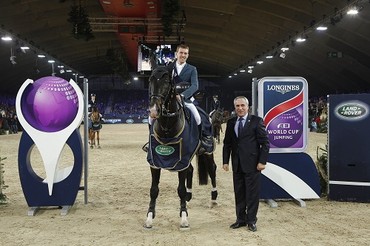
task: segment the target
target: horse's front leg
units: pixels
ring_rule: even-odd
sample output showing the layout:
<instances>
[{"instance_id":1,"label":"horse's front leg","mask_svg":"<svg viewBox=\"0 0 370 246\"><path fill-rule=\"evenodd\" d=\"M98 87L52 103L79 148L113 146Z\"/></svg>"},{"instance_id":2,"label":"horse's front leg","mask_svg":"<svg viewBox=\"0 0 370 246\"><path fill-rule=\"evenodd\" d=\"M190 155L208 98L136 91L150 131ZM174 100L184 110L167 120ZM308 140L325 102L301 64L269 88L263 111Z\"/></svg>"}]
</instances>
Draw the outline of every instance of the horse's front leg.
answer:
<instances>
[{"instance_id":1,"label":"horse's front leg","mask_svg":"<svg viewBox=\"0 0 370 246\"><path fill-rule=\"evenodd\" d=\"M213 162L212 165L209 165L208 171L210 179L211 179L212 188L211 193L211 202L210 206L211 208L217 205L217 199L218 193L216 185L216 176L217 166L214 162L214 158L212 153L212 158Z\"/></svg>"},{"instance_id":2,"label":"horse's front leg","mask_svg":"<svg viewBox=\"0 0 370 246\"><path fill-rule=\"evenodd\" d=\"M190 227L189 223L187 219L188 215L186 204L186 193L187 195L186 188L186 180L188 173L188 169L181 171L178 172L178 178L179 182L178 187L178 195L180 199L180 215L181 219L180 226L180 230L183 230L190 229Z\"/></svg>"},{"instance_id":3,"label":"horse's front leg","mask_svg":"<svg viewBox=\"0 0 370 246\"><path fill-rule=\"evenodd\" d=\"M186 185L186 201L189 202L192 198L192 189L193 177L193 173L194 169L191 163L190 164L187 170Z\"/></svg>"},{"instance_id":4,"label":"horse's front leg","mask_svg":"<svg viewBox=\"0 0 370 246\"><path fill-rule=\"evenodd\" d=\"M154 217L155 219L155 214L156 200L158 196L159 192L159 185L161 170L159 169L151 168L151 175L152 179L150 191L150 201L148 210L147 214L147 218L144 224L144 228L151 229L152 227Z\"/></svg>"}]
</instances>

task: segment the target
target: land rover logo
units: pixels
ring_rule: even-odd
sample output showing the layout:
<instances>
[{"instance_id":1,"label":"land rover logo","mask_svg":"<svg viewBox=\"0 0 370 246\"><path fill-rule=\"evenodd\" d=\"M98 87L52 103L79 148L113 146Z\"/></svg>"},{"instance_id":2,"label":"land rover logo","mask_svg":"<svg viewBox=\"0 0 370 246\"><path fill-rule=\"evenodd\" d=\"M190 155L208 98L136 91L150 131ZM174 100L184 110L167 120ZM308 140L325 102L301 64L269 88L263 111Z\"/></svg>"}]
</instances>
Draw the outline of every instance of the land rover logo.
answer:
<instances>
[{"instance_id":1,"label":"land rover logo","mask_svg":"<svg viewBox=\"0 0 370 246\"><path fill-rule=\"evenodd\" d=\"M172 154L173 152L174 154L175 149L173 147L164 145L158 145L155 149L155 150L157 154L167 156Z\"/></svg>"},{"instance_id":2,"label":"land rover logo","mask_svg":"<svg viewBox=\"0 0 370 246\"><path fill-rule=\"evenodd\" d=\"M340 118L351 121L358 120L359 120L366 117L369 113L368 106L359 101L350 101L352 102L348 102L338 105L335 110L335 114Z\"/></svg>"},{"instance_id":3,"label":"land rover logo","mask_svg":"<svg viewBox=\"0 0 370 246\"><path fill-rule=\"evenodd\" d=\"M131 119L127 119L126 122L126 123L130 124L134 123L134 120L130 118Z\"/></svg>"}]
</instances>

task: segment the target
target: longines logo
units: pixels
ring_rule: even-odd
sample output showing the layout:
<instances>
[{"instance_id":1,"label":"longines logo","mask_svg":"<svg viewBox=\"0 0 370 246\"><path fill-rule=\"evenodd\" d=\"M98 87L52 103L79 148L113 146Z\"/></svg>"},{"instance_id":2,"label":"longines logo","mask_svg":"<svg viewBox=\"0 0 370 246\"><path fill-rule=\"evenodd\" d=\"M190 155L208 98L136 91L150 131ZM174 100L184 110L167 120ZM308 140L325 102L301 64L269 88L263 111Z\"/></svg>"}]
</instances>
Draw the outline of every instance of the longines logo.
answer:
<instances>
[{"instance_id":1,"label":"longines logo","mask_svg":"<svg viewBox=\"0 0 370 246\"><path fill-rule=\"evenodd\" d=\"M285 94L291 91L298 91L300 90L300 86L298 85L267 85L267 91L275 91L282 94Z\"/></svg>"},{"instance_id":2,"label":"longines logo","mask_svg":"<svg viewBox=\"0 0 370 246\"><path fill-rule=\"evenodd\" d=\"M334 112L336 116L340 118L345 120L352 121L360 120L368 116L369 112L369 110L368 105L365 104L359 101L351 101L340 104L336 107Z\"/></svg>"}]
</instances>

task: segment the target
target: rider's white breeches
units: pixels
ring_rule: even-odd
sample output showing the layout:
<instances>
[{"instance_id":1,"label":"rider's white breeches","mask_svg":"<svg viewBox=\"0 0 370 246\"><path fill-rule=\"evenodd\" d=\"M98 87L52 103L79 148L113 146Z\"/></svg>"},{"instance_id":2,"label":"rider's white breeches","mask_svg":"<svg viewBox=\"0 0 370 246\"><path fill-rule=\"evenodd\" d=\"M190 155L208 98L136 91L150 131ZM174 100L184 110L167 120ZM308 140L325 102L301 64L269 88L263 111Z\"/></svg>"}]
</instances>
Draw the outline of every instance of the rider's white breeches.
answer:
<instances>
[{"instance_id":1,"label":"rider's white breeches","mask_svg":"<svg viewBox=\"0 0 370 246\"><path fill-rule=\"evenodd\" d=\"M196 106L192 103L190 103L184 102L185 106L191 111L196 121L197 125L200 125L201 123L201 118L199 113L197 109L196 110ZM151 126L153 121L153 120L149 115L148 120L148 122Z\"/></svg>"}]
</instances>

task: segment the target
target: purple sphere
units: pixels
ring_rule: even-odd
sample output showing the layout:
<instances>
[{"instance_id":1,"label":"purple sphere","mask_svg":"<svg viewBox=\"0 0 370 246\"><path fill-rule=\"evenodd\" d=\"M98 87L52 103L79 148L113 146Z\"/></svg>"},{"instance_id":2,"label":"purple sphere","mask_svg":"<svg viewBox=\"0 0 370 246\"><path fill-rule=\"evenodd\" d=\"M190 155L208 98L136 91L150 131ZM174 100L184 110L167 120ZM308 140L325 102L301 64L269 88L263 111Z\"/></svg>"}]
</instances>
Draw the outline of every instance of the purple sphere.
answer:
<instances>
[{"instance_id":1,"label":"purple sphere","mask_svg":"<svg viewBox=\"0 0 370 246\"><path fill-rule=\"evenodd\" d=\"M49 132L54 132L62 130L70 125L77 115L78 109L78 98L75 90L67 81L61 78L52 76L50 76L37 79L34 83L27 86L22 95L21 102L21 109L25 119L29 124L40 131Z\"/></svg>"}]
</instances>

